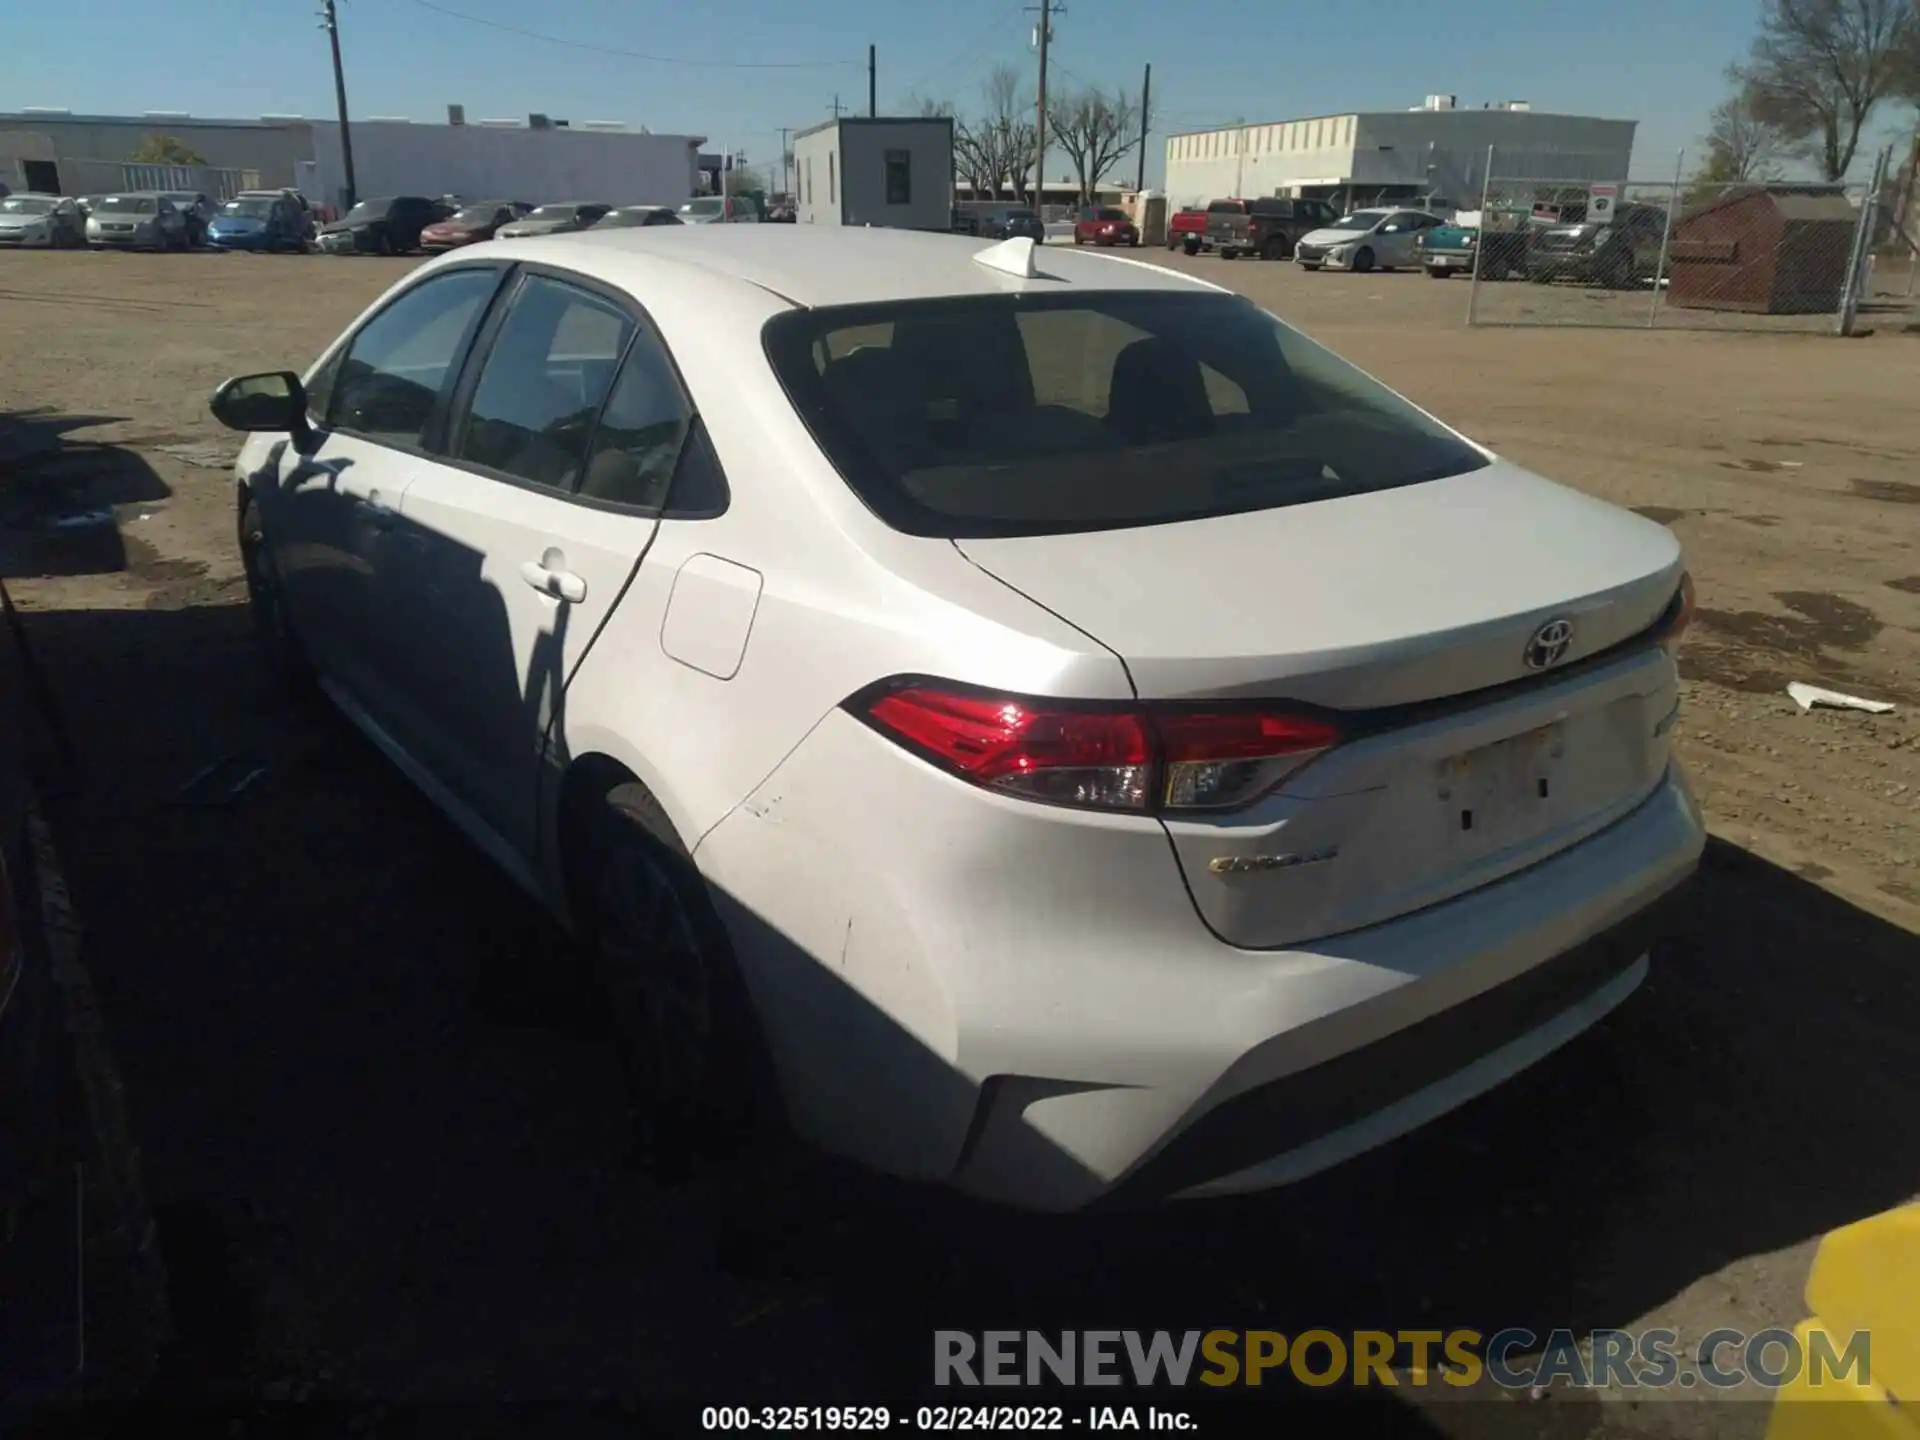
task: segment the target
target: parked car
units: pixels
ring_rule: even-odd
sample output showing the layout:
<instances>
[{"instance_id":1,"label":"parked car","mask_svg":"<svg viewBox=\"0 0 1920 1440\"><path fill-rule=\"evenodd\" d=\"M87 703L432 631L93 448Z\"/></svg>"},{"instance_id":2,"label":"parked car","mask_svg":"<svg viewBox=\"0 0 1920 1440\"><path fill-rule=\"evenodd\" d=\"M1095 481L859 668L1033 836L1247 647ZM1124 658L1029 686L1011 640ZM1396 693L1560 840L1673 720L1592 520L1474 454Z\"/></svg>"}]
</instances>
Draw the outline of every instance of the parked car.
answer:
<instances>
[{"instance_id":1,"label":"parked car","mask_svg":"<svg viewBox=\"0 0 1920 1440\"><path fill-rule=\"evenodd\" d=\"M1188 255L1196 255L1206 248L1208 213L1204 208L1187 207L1173 213L1168 220L1167 249L1183 248Z\"/></svg>"},{"instance_id":2,"label":"parked car","mask_svg":"<svg viewBox=\"0 0 1920 1440\"><path fill-rule=\"evenodd\" d=\"M1074 227L1074 244L1081 245L1113 246L1117 245L1138 246L1140 242L1139 231L1125 211L1109 207L1082 207L1077 214Z\"/></svg>"},{"instance_id":3,"label":"parked car","mask_svg":"<svg viewBox=\"0 0 1920 1440\"><path fill-rule=\"evenodd\" d=\"M207 229L206 242L210 248L222 251L278 252L304 252L308 243L306 213L285 193L241 194L221 205Z\"/></svg>"},{"instance_id":4,"label":"parked car","mask_svg":"<svg viewBox=\"0 0 1920 1440\"><path fill-rule=\"evenodd\" d=\"M445 219L425 227L421 234L421 247L429 253L438 253L491 239L504 227L534 213L534 207L526 202L485 201L465 206Z\"/></svg>"},{"instance_id":5,"label":"parked car","mask_svg":"<svg viewBox=\"0 0 1920 1440\"><path fill-rule=\"evenodd\" d=\"M1661 208L1639 204L1624 204L1604 223L1588 222L1584 205L1563 206L1557 220L1534 225L1527 244L1526 263L1528 278L1541 284L1563 279L1614 288L1646 284L1656 277L1668 217Z\"/></svg>"},{"instance_id":6,"label":"parked car","mask_svg":"<svg viewBox=\"0 0 1920 1440\"><path fill-rule=\"evenodd\" d=\"M1267 260L1288 260L1301 237L1337 219L1337 213L1330 203L1321 199L1270 197L1247 199L1226 199L1209 202L1206 223L1206 245L1228 260L1244 255L1255 255Z\"/></svg>"},{"instance_id":7,"label":"parked car","mask_svg":"<svg viewBox=\"0 0 1920 1440\"><path fill-rule=\"evenodd\" d=\"M965 233L992 239L1029 238L1038 243L1045 243L1045 226L1033 208L1017 202L986 201L982 202L965 202L958 208L969 222Z\"/></svg>"},{"instance_id":8,"label":"parked car","mask_svg":"<svg viewBox=\"0 0 1920 1440\"><path fill-rule=\"evenodd\" d=\"M1431 278L1446 279L1453 275L1473 275L1477 257L1480 279L1495 281L1526 274L1527 228L1486 228L1479 213L1456 215L1455 220L1418 231L1415 240L1417 262Z\"/></svg>"},{"instance_id":9,"label":"parked car","mask_svg":"<svg viewBox=\"0 0 1920 1440\"><path fill-rule=\"evenodd\" d=\"M1350 269L1357 272L1411 267L1419 263L1415 240L1419 233L1442 223L1439 217L1424 212L1381 208L1358 210L1304 236L1294 246L1294 258L1304 269Z\"/></svg>"},{"instance_id":10,"label":"parked car","mask_svg":"<svg viewBox=\"0 0 1920 1440\"><path fill-rule=\"evenodd\" d=\"M619 207L611 210L590 227L595 230L607 230L683 224L682 220L671 205L641 204Z\"/></svg>"},{"instance_id":11,"label":"parked car","mask_svg":"<svg viewBox=\"0 0 1920 1440\"><path fill-rule=\"evenodd\" d=\"M757 207L749 200L738 196L730 197L706 196L692 199L681 204L676 212L685 225L702 225L720 223L758 223L760 218Z\"/></svg>"},{"instance_id":12,"label":"parked car","mask_svg":"<svg viewBox=\"0 0 1920 1440\"><path fill-rule=\"evenodd\" d=\"M508 222L496 231L498 238L515 239L566 233L589 228L615 207L605 202L559 202L540 205L524 217Z\"/></svg>"},{"instance_id":13,"label":"parked car","mask_svg":"<svg viewBox=\"0 0 1920 1440\"><path fill-rule=\"evenodd\" d=\"M213 414L248 437L234 469L248 598L272 670L330 696L482 849L572 926L600 980L641 1141L657 1166L678 1169L746 1124L761 1083L807 1140L885 1169L1044 1209L1280 1184L1399 1134L1505 1080L1605 1015L1643 981L1663 902L1697 866L1705 830L1673 751L1677 643L1694 603L1670 529L1530 473L1469 441L1243 298L1174 271L1050 253L1045 287L994 283L1033 275L1036 246L952 243L884 228L504 242L426 262L380 298L306 371L240 376L215 392Z\"/></svg>"},{"instance_id":14,"label":"parked car","mask_svg":"<svg viewBox=\"0 0 1920 1440\"><path fill-rule=\"evenodd\" d=\"M323 227L317 241L324 253L369 253L391 255L407 254L419 248L422 233L428 226L448 217L453 211L442 202L419 196L380 197L357 203L344 217Z\"/></svg>"},{"instance_id":15,"label":"parked car","mask_svg":"<svg viewBox=\"0 0 1920 1440\"><path fill-rule=\"evenodd\" d=\"M189 246L199 248L205 244L207 229L218 210L216 203L203 192L162 192L180 212L186 226Z\"/></svg>"},{"instance_id":16,"label":"parked car","mask_svg":"<svg viewBox=\"0 0 1920 1440\"><path fill-rule=\"evenodd\" d=\"M189 245L187 222L184 216L166 196L149 191L102 196L89 212L86 230L88 245L98 248L152 249L159 250L186 249Z\"/></svg>"},{"instance_id":17,"label":"parked car","mask_svg":"<svg viewBox=\"0 0 1920 1440\"><path fill-rule=\"evenodd\" d=\"M0 198L0 247L43 248L77 248L85 245L85 218L74 199L55 195L24 192Z\"/></svg>"},{"instance_id":18,"label":"parked car","mask_svg":"<svg viewBox=\"0 0 1920 1440\"><path fill-rule=\"evenodd\" d=\"M241 199L285 197L294 203L302 218L303 239L310 242L314 240L321 222L316 208L300 190L290 187L273 189L241 191L235 198Z\"/></svg>"}]
</instances>

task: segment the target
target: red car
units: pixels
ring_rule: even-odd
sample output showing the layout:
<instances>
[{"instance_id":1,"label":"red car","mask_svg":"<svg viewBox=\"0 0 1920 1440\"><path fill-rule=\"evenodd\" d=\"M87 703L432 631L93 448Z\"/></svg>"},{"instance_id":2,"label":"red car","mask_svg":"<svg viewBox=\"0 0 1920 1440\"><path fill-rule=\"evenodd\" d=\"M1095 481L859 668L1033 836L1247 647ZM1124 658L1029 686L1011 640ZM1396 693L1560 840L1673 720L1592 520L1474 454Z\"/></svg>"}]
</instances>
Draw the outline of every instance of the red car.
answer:
<instances>
[{"instance_id":1,"label":"red car","mask_svg":"<svg viewBox=\"0 0 1920 1440\"><path fill-rule=\"evenodd\" d=\"M439 253L493 238L499 228L530 213L533 207L525 202L485 201L466 206L445 220L427 226L421 232L420 247L430 253Z\"/></svg>"},{"instance_id":2,"label":"red car","mask_svg":"<svg viewBox=\"0 0 1920 1440\"><path fill-rule=\"evenodd\" d=\"M1137 246L1141 243L1138 229L1124 211L1108 207L1085 207L1080 210L1075 222L1074 239L1076 245L1091 244L1103 246L1125 245Z\"/></svg>"}]
</instances>

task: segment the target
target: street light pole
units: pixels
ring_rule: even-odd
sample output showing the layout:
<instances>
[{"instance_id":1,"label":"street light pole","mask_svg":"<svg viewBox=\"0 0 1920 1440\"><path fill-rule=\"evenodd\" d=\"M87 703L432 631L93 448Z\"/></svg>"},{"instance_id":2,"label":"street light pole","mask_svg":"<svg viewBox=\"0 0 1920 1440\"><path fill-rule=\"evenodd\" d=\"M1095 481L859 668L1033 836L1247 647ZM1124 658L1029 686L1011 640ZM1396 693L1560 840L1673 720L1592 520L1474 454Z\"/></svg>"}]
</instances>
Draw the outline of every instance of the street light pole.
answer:
<instances>
[{"instance_id":1,"label":"street light pole","mask_svg":"<svg viewBox=\"0 0 1920 1440\"><path fill-rule=\"evenodd\" d=\"M321 0L321 27L329 33L344 174L344 210L350 210L356 202L357 188L349 124L348 107L339 40L335 0Z\"/></svg>"}]
</instances>

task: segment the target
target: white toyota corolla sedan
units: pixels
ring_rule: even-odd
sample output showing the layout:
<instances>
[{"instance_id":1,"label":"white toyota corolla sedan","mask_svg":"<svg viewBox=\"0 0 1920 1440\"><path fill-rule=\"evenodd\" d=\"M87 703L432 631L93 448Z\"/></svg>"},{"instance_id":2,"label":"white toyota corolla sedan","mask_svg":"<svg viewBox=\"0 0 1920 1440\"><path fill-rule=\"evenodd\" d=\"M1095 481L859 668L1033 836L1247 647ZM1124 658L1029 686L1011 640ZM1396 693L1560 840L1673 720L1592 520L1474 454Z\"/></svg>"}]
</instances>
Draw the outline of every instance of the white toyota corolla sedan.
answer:
<instances>
[{"instance_id":1,"label":"white toyota corolla sedan","mask_svg":"<svg viewBox=\"0 0 1920 1440\"><path fill-rule=\"evenodd\" d=\"M1693 607L1678 545L1665 528L1505 463L1234 293L1125 257L878 229L713 226L589 232L454 252L396 283L309 369L230 380L212 409L249 437L236 468L240 536L258 629L275 670L323 691L481 847L587 942L626 1058L637 1132L668 1169L747 1121L747 1097L769 1093L803 1138L886 1170L1041 1209L1248 1190L1293 1180L1398 1135L1506 1079L1603 1017L1642 982L1661 915L1702 854L1703 821L1672 755L1677 642Z\"/></svg>"}]
</instances>

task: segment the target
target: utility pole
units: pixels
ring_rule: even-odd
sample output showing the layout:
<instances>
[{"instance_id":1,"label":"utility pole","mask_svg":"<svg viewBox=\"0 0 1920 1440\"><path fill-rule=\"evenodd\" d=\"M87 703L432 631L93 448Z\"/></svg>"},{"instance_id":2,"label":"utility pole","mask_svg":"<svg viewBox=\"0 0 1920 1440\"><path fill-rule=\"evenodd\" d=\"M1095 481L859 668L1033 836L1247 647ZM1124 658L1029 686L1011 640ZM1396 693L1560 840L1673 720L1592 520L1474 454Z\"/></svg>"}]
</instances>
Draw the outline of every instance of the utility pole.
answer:
<instances>
[{"instance_id":1,"label":"utility pole","mask_svg":"<svg viewBox=\"0 0 1920 1440\"><path fill-rule=\"evenodd\" d=\"M329 32L344 173L345 189L343 213L356 203L357 189L349 125L348 107L339 41L335 0L321 0L321 28Z\"/></svg>"},{"instance_id":2,"label":"utility pole","mask_svg":"<svg viewBox=\"0 0 1920 1440\"><path fill-rule=\"evenodd\" d=\"M1151 76L1151 66L1149 62L1144 69L1140 106L1140 132L1137 170L1136 193L1145 191L1144 181L1147 139L1149 132L1149 115Z\"/></svg>"},{"instance_id":3,"label":"utility pole","mask_svg":"<svg viewBox=\"0 0 1920 1440\"><path fill-rule=\"evenodd\" d=\"M1036 146L1034 188L1034 207L1044 223L1044 164L1047 147L1047 114L1046 87L1051 24L1051 15L1063 8L1054 6L1047 0L1040 0L1038 10L1040 19L1037 32L1038 70L1036 113Z\"/></svg>"},{"instance_id":4,"label":"utility pole","mask_svg":"<svg viewBox=\"0 0 1920 1440\"><path fill-rule=\"evenodd\" d=\"M869 119L877 116L877 47L870 43L868 57Z\"/></svg>"},{"instance_id":5,"label":"utility pole","mask_svg":"<svg viewBox=\"0 0 1920 1440\"><path fill-rule=\"evenodd\" d=\"M839 119L844 108L836 92L833 98L831 107L834 118Z\"/></svg>"}]
</instances>

